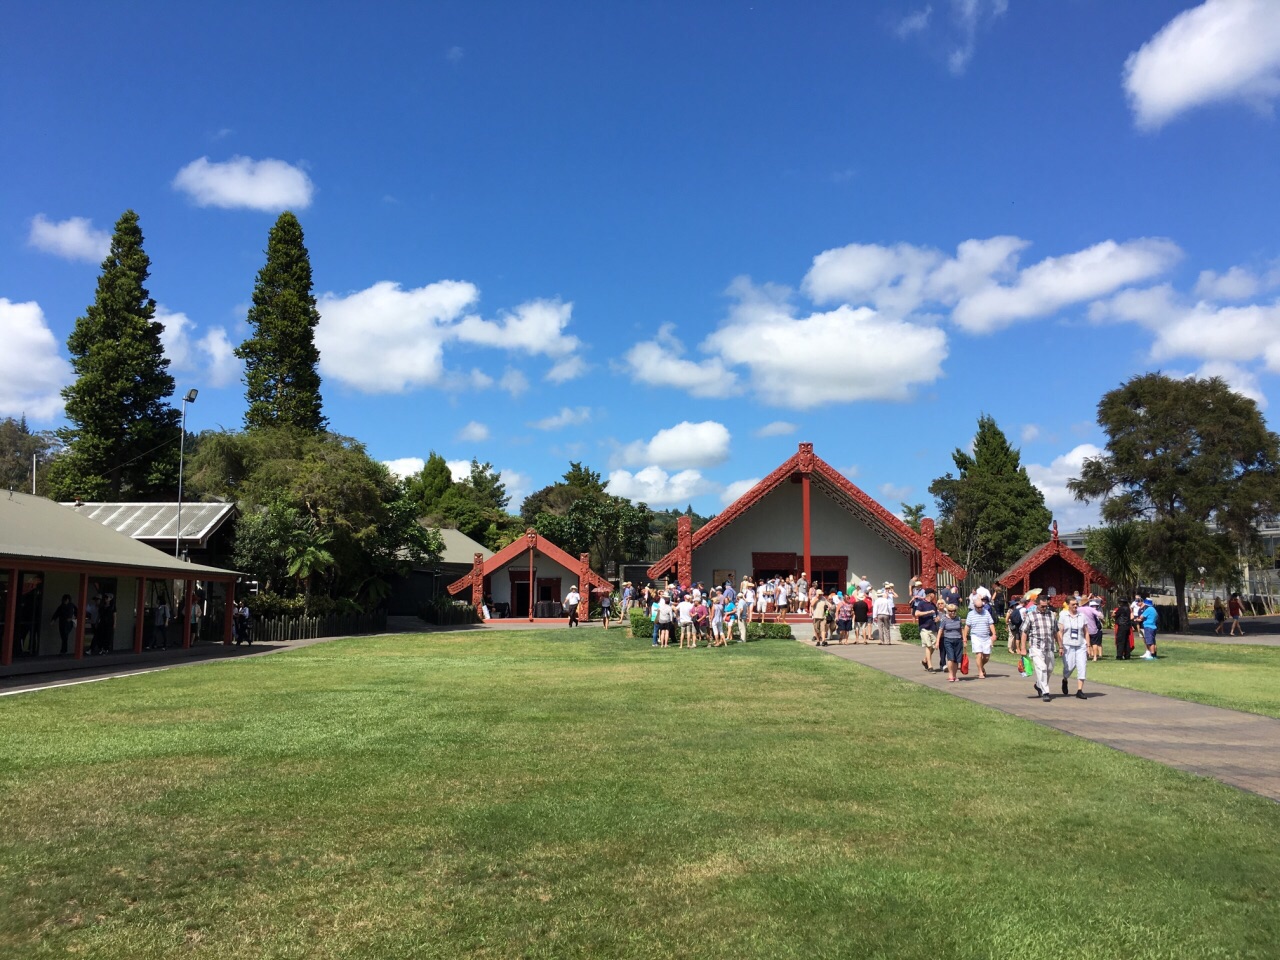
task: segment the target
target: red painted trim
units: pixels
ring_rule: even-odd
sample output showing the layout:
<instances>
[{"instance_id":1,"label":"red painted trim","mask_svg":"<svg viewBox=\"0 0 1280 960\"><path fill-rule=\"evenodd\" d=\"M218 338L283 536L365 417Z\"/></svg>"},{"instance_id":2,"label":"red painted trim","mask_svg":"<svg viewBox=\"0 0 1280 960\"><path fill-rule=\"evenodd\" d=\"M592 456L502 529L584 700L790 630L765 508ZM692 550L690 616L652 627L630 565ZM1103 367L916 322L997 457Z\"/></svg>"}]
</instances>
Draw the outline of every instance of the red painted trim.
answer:
<instances>
[{"instance_id":1,"label":"red painted trim","mask_svg":"<svg viewBox=\"0 0 1280 960\"><path fill-rule=\"evenodd\" d=\"M82 572L79 579L78 592L78 605L79 615L77 619L74 648L74 657L81 660L84 656L85 612L88 596L88 574Z\"/></svg>"},{"instance_id":2,"label":"red painted trim","mask_svg":"<svg viewBox=\"0 0 1280 960\"><path fill-rule=\"evenodd\" d=\"M527 549L538 551L570 572L579 570L579 586L584 595L590 586L611 586L607 580L588 568L585 576L581 576L580 562L546 538L537 533L533 528L529 528L523 539L515 541L485 560L481 554L475 554L476 562L471 572L448 585L446 589L452 595L457 595L469 586L473 587L473 604L480 608L474 596L477 574L481 580L503 567Z\"/></svg>"},{"instance_id":3,"label":"red painted trim","mask_svg":"<svg viewBox=\"0 0 1280 960\"><path fill-rule=\"evenodd\" d=\"M914 549L924 550L923 538L874 499L813 453L811 443L800 443L798 451L694 534L692 540L692 549L696 550L726 527L738 519L782 484L799 472L802 478L816 475L837 491L848 497L877 524ZM680 550L679 546L648 568L647 574L650 579L657 579L677 562ZM962 580L967 571L942 551L937 551L937 564Z\"/></svg>"},{"instance_id":4,"label":"red painted trim","mask_svg":"<svg viewBox=\"0 0 1280 960\"><path fill-rule=\"evenodd\" d=\"M531 623L534 617L536 593L535 574L535 552L533 541L530 541L528 553L528 562L529 566L528 571L529 584L528 605L528 618Z\"/></svg>"},{"instance_id":5,"label":"red painted trim","mask_svg":"<svg viewBox=\"0 0 1280 960\"><path fill-rule=\"evenodd\" d=\"M1056 556L1061 558L1084 576L1087 584L1092 580L1108 589L1114 589L1113 582L1060 540L1051 539L1023 561L1008 570L995 581L1007 589L1013 587L1020 579L1025 583L1024 592L1030 588L1030 581L1036 570L1046 562Z\"/></svg>"},{"instance_id":6,"label":"red painted trim","mask_svg":"<svg viewBox=\"0 0 1280 960\"><path fill-rule=\"evenodd\" d=\"M6 602L6 613L3 631L3 636L0 640L0 666L9 666L12 662L13 648L16 630L17 596L20 588L18 581L19 571L16 567L8 570L8 584Z\"/></svg>"},{"instance_id":7,"label":"red painted trim","mask_svg":"<svg viewBox=\"0 0 1280 960\"><path fill-rule=\"evenodd\" d=\"M145 593L148 580L144 577L138 577L137 582L137 592L135 625L133 649L134 654L139 654L143 651L145 620Z\"/></svg>"},{"instance_id":8,"label":"red painted trim","mask_svg":"<svg viewBox=\"0 0 1280 960\"><path fill-rule=\"evenodd\" d=\"M810 474L805 472L802 476L802 512L803 534L803 573L807 576L812 573L811 534Z\"/></svg>"}]
</instances>

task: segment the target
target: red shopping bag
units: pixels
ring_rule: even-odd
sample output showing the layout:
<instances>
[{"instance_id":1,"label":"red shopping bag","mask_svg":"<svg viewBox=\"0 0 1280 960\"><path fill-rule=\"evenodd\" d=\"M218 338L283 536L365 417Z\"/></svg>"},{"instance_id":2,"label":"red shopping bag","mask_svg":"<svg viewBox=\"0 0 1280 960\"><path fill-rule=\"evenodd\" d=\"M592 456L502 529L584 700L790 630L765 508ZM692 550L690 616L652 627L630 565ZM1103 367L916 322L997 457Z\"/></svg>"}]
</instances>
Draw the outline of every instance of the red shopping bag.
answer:
<instances>
[{"instance_id":1,"label":"red shopping bag","mask_svg":"<svg viewBox=\"0 0 1280 960\"><path fill-rule=\"evenodd\" d=\"M968 675L970 667L970 662L968 654L966 652L962 657L960 664L960 672L965 675Z\"/></svg>"}]
</instances>

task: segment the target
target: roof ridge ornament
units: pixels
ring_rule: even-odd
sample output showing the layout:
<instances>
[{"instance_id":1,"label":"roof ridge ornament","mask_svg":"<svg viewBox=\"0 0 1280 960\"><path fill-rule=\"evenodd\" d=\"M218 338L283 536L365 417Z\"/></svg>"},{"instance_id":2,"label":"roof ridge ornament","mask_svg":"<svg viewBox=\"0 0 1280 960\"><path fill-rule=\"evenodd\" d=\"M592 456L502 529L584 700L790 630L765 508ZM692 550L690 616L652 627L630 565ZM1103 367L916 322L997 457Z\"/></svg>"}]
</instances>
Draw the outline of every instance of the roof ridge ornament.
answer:
<instances>
[{"instance_id":1,"label":"roof ridge ornament","mask_svg":"<svg viewBox=\"0 0 1280 960\"><path fill-rule=\"evenodd\" d=\"M798 466L801 473L812 473L814 462L813 442L800 442L798 452Z\"/></svg>"}]
</instances>

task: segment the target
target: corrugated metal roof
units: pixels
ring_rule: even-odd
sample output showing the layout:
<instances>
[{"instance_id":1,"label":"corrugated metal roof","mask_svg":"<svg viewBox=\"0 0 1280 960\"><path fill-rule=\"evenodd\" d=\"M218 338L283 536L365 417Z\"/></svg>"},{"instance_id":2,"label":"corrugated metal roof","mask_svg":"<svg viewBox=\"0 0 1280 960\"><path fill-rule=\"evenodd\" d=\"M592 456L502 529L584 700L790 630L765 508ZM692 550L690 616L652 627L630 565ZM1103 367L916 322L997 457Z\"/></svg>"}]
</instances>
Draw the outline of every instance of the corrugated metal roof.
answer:
<instances>
[{"instance_id":1,"label":"corrugated metal roof","mask_svg":"<svg viewBox=\"0 0 1280 960\"><path fill-rule=\"evenodd\" d=\"M12 492L0 495L0 558L17 562L47 560L135 569L151 573L162 572L176 577L189 577L193 575L235 575L233 571L192 563L185 563L62 505L40 497Z\"/></svg>"},{"instance_id":2,"label":"corrugated metal roof","mask_svg":"<svg viewBox=\"0 0 1280 960\"><path fill-rule=\"evenodd\" d=\"M78 505L69 503L63 505L118 532L138 540L150 543L175 542L179 506L175 503L83 503ZM236 512L234 503L185 503L181 505L182 541L184 546L205 547L208 537Z\"/></svg>"}]
</instances>

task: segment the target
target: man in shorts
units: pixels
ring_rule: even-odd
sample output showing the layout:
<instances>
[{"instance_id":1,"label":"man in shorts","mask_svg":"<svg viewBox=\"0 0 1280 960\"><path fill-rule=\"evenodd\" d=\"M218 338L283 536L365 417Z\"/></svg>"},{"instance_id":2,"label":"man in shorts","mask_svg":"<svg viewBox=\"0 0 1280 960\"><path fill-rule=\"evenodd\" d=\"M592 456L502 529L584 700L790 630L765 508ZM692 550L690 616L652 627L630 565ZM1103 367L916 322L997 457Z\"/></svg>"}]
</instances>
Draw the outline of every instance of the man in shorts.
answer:
<instances>
[{"instance_id":1,"label":"man in shorts","mask_svg":"<svg viewBox=\"0 0 1280 960\"><path fill-rule=\"evenodd\" d=\"M919 628L920 639L923 650L922 664L928 672L932 672L931 660L937 646L938 612L936 601L936 589L929 588L924 591L923 598L914 599L910 605Z\"/></svg>"},{"instance_id":2,"label":"man in shorts","mask_svg":"<svg viewBox=\"0 0 1280 960\"><path fill-rule=\"evenodd\" d=\"M1063 673L1061 688L1063 696L1069 695L1069 680L1073 672L1077 674L1077 685L1075 696L1080 699L1085 699L1083 687L1086 676L1086 665L1091 644L1089 633L1089 619L1082 613L1079 599L1072 597L1059 617L1057 634L1058 650L1063 659Z\"/></svg>"},{"instance_id":3,"label":"man in shorts","mask_svg":"<svg viewBox=\"0 0 1280 960\"><path fill-rule=\"evenodd\" d=\"M811 616L813 624L813 638L815 645L829 645L826 636L826 618L828 602L824 594L819 594L811 608Z\"/></svg>"},{"instance_id":4,"label":"man in shorts","mask_svg":"<svg viewBox=\"0 0 1280 960\"><path fill-rule=\"evenodd\" d=\"M964 631L965 638L970 642L976 661L978 679L986 679L985 666L991 657L995 632L994 618L985 605L985 598L978 592L971 597L973 605L966 616Z\"/></svg>"}]
</instances>

